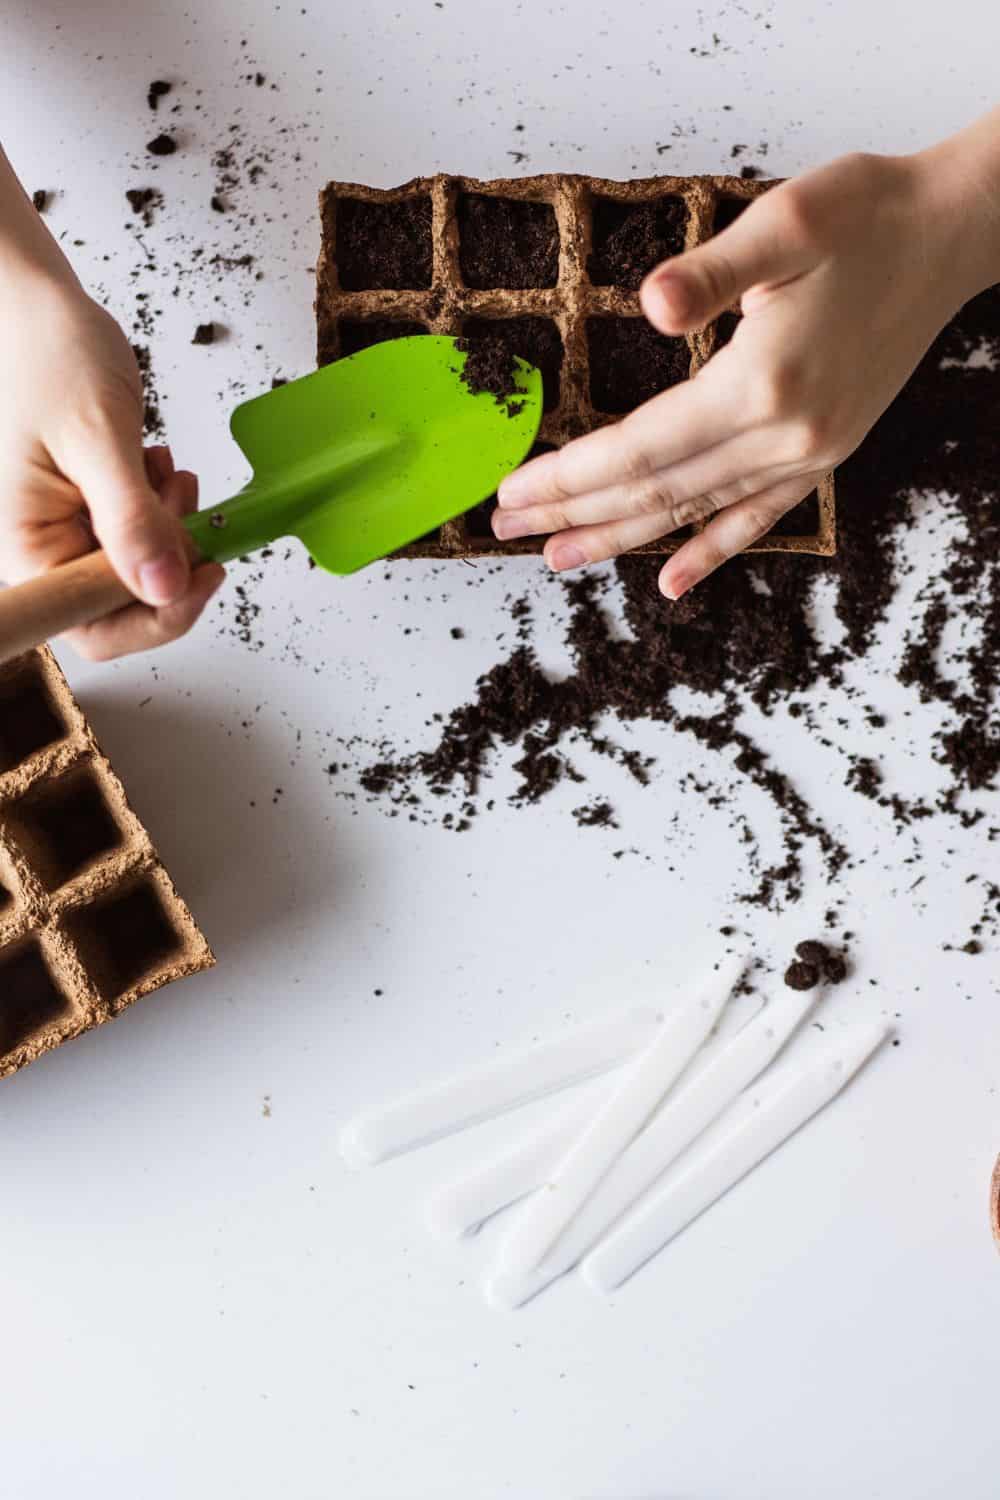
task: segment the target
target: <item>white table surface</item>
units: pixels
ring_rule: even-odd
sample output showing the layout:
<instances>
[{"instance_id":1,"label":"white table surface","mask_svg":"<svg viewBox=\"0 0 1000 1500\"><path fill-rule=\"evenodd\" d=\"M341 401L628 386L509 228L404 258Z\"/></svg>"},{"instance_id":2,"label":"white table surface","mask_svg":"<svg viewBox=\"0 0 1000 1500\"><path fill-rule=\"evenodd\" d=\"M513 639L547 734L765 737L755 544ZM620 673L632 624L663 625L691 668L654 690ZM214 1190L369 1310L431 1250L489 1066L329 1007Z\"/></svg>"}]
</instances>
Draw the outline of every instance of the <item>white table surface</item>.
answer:
<instances>
[{"instance_id":1,"label":"white table surface","mask_svg":"<svg viewBox=\"0 0 1000 1500\"><path fill-rule=\"evenodd\" d=\"M731 820L678 790L681 773L702 764L692 746L662 726L614 730L658 758L655 786L641 793L605 763L592 783L615 802L622 831L579 830L569 813L580 792L563 788L534 811L506 808L510 755L497 769L498 809L462 837L386 817L385 807L337 797L324 769L339 735L427 744L426 716L462 701L497 653L507 594L529 590L552 630L545 660L560 666L561 594L529 559L490 570L410 565L338 582L308 572L298 550L255 583L257 651L232 637L232 596L190 640L162 654L98 668L67 661L72 681L221 962L213 973L165 992L1 1086L0 1494L7 1500L201 1499L668 1500L989 1500L999 1492L1000 1268L986 1221L987 1180L1000 1139L1000 1012L995 951L973 960L941 949L964 938L982 902L966 875L998 868L985 832L924 825L917 840L843 787L844 751L867 743L857 705L830 691L814 695L829 749L781 714L759 730L860 857L842 892L845 924L858 932L855 977L824 1005L834 1019L897 1014L901 1046L884 1050L843 1098L607 1303L569 1280L516 1316L489 1311L478 1289L489 1246L439 1247L424 1234L427 1190L504 1132L496 1127L368 1173L348 1173L335 1152L337 1126L356 1108L635 996L668 996L674 979L717 955L719 923L737 921L774 965L815 928L831 892L813 864L804 905L781 917L738 907L746 871ZM311 367L315 192L329 176L388 184L440 168L503 176L523 149L525 171L573 168L610 176L723 169L736 141L776 174L797 170L848 147L911 149L986 109L995 91L1000 12L986 0L735 4L369 0L364 4L9 0L0 19L0 130L29 187L58 189L49 218L85 278L130 320L139 254L125 227L124 188L156 180L169 202L148 238L163 269L142 281L163 317L154 350L175 454L219 497L243 478L224 423L238 392ZM911 540L918 568L896 602L884 652L853 675L891 714L890 784L904 791L942 784L926 743L930 725L890 673L917 588L936 558L933 506ZM210 213L211 157L231 120L273 155L251 230ZM266 278L215 303L206 278L172 276L196 245L256 253ZM142 145L154 133L144 94L153 76L176 79L184 149L150 176ZM188 347L194 323L215 316L231 334L211 350ZM773 807L744 792L766 844L779 849ZM243 82L258 67L278 89Z\"/></svg>"}]
</instances>

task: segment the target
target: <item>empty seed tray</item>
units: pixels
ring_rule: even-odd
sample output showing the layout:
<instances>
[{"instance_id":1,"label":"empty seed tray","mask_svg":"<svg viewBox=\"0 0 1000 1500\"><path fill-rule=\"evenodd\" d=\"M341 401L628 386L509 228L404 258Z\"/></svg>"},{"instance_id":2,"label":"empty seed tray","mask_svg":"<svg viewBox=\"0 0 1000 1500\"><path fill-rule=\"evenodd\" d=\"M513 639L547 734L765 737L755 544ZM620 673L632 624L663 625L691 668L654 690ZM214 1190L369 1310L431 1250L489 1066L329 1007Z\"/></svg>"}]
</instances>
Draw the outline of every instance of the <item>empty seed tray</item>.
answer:
<instances>
[{"instance_id":1,"label":"empty seed tray","mask_svg":"<svg viewBox=\"0 0 1000 1500\"><path fill-rule=\"evenodd\" d=\"M112 1018L132 1002L171 981L210 967L215 958L173 885L49 650L38 650L0 667L0 1079L62 1042Z\"/></svg>"},{"instance_id":2,"label":"empty seed tray","mask_svg":"<svg viewBox=\"0 0 1000 1500\"><path fill-rule=\"evenodd\" d=\"M748 203L773 184L726 176L660 177L620 183L566 173L493 181L437 175L385 190L358 184L330 183L321 194L322 242L317 271L318 360L321 365L389 338L426 333L495 337L542 370L545 412L535 453L549 450L625 414L660 391L696 372L732 335L740 314L735 307L698 332L680 339L659 335L642 316L637 292L644 274L665 258L701 244L732 222ZM542 539L499 542L490 529L495 497L402 550L404 556L461 557L541 552ZM751 550L831 554L835 551L835 495L833 475L826 475L814 491ZM690 528L636 550L659 556L675 550Z\"/></svg>"}]
</instances>

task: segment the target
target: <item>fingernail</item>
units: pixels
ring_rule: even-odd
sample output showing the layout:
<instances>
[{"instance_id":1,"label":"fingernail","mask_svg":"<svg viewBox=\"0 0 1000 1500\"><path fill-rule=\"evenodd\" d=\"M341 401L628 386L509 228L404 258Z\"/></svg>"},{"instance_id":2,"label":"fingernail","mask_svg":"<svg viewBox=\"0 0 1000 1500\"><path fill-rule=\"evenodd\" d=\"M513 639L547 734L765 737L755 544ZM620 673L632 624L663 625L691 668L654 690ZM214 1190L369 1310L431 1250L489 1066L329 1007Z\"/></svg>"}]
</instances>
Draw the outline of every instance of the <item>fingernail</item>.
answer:
<instances>
[{"instance_id":1,"label":"fingernail","mask_svg":"<svg viewBox=\"0 0 1000 1500\"><path fill-rule=\"evenodd\" d=\"M580 548L572 544L567 544L555 548L551 555L551 565L554 570L559 571L567 570L582 566L587 562L587 558Z\"/></svg>"},{"instance_id":2,"label":"fingernail","mask_svg":"<svg viewBox=\"0 0 1000 1500\"><path fill-rule=\"evenodd\" d=\"M494 534L499 540L512 540L531 534L531 528L530 524L523 515L505 513L499 510L493 513L492 523Z\"/></svg>"},{"instance_id":3,"label":"fingernail","mask_svg":"<svg viewBox=\"0 0 1000 1500\"><path fill-rule=\"evenodd\" d=\"M502 480L498 489L498 498L502 506L516 506L528 504L532 498L533 484L531 478L523 478L518 470Z\"/></svg>"},{"instance_id":4,"label":"fingernail","mask_svg":"<svg viewBox=\"0 0 1000 1500\"><path fill-rule=\"evenodd\" d=\"M188 567L177 552L163 552L156 558L139 566L138 577L142 598L151 605L162 606L172 603L185 592L188 579Z\"/></svg>"},{"instance_id":5,"label":"fingernail","mask_svg":"<svg viewBox=\"0 0 1000 1500\"><path fill-rule=\"evenodd\" d=\"M661 589L666 598L672 602L676 602L691 588L691 582L682 575L677 575L668 579L664 579L661 584Z\"/></svg>"}]
</instances>

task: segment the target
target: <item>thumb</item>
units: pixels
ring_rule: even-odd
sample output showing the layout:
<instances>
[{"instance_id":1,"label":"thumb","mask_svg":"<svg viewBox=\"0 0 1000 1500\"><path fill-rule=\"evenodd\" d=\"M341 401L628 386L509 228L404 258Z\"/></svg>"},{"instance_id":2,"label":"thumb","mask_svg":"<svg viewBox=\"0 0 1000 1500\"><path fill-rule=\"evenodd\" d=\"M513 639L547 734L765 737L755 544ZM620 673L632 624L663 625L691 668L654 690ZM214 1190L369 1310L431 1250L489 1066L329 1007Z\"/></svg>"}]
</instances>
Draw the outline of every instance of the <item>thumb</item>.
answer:
<instances>
[{"instance_id":1,"label":"thumb","mask_svg":"<svg viewBox=\"0 0 1000 1500\"><path fill-rule=\"evenodd\" d=\"M164 506L146 476L140 427L123 413L110 414L97 428L92 424L61 457L60 466L68 479L79 489L89 509L93 530L119 577L139 599L155 608L171 604L186 594L190 575L189 553L181 525Z\"/></svg>"},{"instance_id":2,"label":"thumb","mask_svg":"<svg viewBox=\"0 0 1000 1500\"><path fill-rule=\"evenodd\" d=\"M733 224L703 245L663 263L648 275L641 289L641 303L648 320L662 333L677 335L697 329L738 301L745 292L760 284L778 285L795 278L817 265L819 257L797 229L792 215L783 212L780 188L755 201Z\"/></svg>"}]
</instances>

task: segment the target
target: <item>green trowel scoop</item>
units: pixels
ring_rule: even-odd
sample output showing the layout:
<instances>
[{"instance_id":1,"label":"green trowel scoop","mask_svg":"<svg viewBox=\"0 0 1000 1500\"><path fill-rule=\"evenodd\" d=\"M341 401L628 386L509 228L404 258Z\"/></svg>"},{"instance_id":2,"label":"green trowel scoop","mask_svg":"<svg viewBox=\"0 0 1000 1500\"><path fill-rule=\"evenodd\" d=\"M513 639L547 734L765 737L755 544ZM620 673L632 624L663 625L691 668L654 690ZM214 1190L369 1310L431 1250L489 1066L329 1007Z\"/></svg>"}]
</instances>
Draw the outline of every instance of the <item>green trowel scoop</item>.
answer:
<instances>
[{"instance_id":1,"label":"green trowel scoop","mask_svg":"<svg viewBox=\"0 0 1000 1500\"><path fill-rule=\"evenodd\" d=\"M184 521L200 558L225 562L288 536L300 538L318 565L333 574L348 574L398 549L487 498L529 452L542 416L542 380L537 369L517 361L516 394L501 403L489 392L473 394L460 377L466 358L451 338L423 335L381 343L238 406L231 417L231 432L254 470L251 479L237 495ZM20 585L0 591L0 661L134 601L101 552L93 552Z\"/></svg>"}]
</instances>

